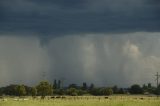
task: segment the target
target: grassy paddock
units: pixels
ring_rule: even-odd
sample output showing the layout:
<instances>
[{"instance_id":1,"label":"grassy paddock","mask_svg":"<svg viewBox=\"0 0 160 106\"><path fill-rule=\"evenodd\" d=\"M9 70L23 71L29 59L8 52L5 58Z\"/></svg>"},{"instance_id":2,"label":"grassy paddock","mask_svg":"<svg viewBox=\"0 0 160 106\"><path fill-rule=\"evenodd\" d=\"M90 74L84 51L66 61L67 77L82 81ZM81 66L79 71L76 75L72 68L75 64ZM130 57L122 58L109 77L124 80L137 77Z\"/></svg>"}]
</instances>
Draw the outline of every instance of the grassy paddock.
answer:
<instances>
[{"instance_id":1,"label":"grassy paddock","mask_svg":"<svg viewBox=\"0 0 160 106\"><path fill-rule=\"evenodd\" d=\"M88 96L78 97L73 97L67 96L64 98L58 98L50 99L50 97L45 98L47 99L42 100L38 98L34 99L30 98L32 97L27 97L22 99L18 98L15 98L7 97L0 100L0 106L160 106L160 99L156 97L132 96L119 96L101 97Z\"/></svg>"}]
</instances>

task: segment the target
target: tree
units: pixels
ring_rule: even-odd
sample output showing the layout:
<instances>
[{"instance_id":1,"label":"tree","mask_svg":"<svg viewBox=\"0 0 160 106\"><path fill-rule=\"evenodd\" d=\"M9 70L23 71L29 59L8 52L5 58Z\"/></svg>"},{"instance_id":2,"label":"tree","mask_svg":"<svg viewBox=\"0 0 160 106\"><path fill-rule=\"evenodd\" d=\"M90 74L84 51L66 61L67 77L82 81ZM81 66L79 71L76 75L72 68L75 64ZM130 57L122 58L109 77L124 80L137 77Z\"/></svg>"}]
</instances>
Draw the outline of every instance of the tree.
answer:
<instances>
[{"instance_id":1,"label":"tree","mask_svg":"<svg viewBox=\"0 0 160 106\"><path fill-rule=\"evenodd\" d=\"M91 94L96 96L101 95L112 95L113 94L113 90L110 88L94 88L91 90L90 91Z\"/></svg>"},{"instance_id":2,"label":"tree","mask_svg":"<svg viewBox=\"0 0 160 106\"><path fill-rule=\"evenodd\" d=\"M130 93L133 94L142 94L143 93L143 89L139 86L141 85L136 84L134 85L132 85L130 89Z\"/></svg>"},{"instance_id":3,"label":"tree","mask_svg":"<svg viewBox=\"0 0 160 106\"><path fill-rule=\"evenodd\" d=\"M110 88L106 88L105 93L105 95L112 95L113 94L113 90Z\"/></svg>"},{"instance_id":4,"label":"tree","mask_svg":"<svg viewBox=\"0 0 160 106\"><path fill-rule=\"evenodd\" d=\"M76 88L71 88L67 89L67 94L73 96L77 96L78 94L78 92Z\"/></svg>"},{"instance_id":5,"label":"tree","mask_svg":"<svg viewBox=\"0 0 160 106\"><path fill-rule=\"evenodd\" d=\"M65 95L65 93L66 93L64 89L55 89L53 93L59 95Z\"/></svg>"},{"instance_id":6,"label":"tree","mask_svg":"<svg viewBox=\"0 0 160 106\"><path fill-rule=\"evenodd\" d=\"M154 93L157 95L160 95L160 85L157 85L159 86L155 89Z\"/></svg>"},{"instance_id":7,"label":"tree","mask_svg":"<svg viewBox=\"0 0 160 106\"><path fill-rule=\"evenodd\" d=\"M37 87L36 86L38 94L41 95L42 99L46 98L45 97L45 96L50 95L52 95L53 91L51 83L50 85L47 81L42 81L42 83L41 81Z\"/></svg>"},{"instance_id":8,"label":"tree","mask_svg":"<svg viewBox=\"0 0 160 106\"><path fill-rule=\"evenodd\" d=\"M119 93L119 90L117 86L116 85L112 88L114 93L115 94Z\"/></svg>"},{"instance_id":9,"label":"tree","mask_svg":"<svg viewBox=\"0 0 160 106\"><path fill-rule=\"evenodd\" d=\"M32 95L31 92L32 87L26 86L25 84L24 88L25 86L26 94L27 96L31 96Z\"/></svg>"},{"instance_id":10,"label":"tree","mask_svg":"<svg viewBox=\"0 0 160 106\"><path fill-rule=\"evenodd\" d=\"M82 95L87 94L89 93L85 90L78 89L77 92L78 95Z\"/></svg>"},{"instance_id":11,"label":"tree","mask_svg":"<svg viewBox=\"0 0 160 106\"><path fill-rule=\"evenodd\" d=\"M95 95L95 96L100 95L100 89L98 88L94 88L90 90L90 94Z\"/></svg>"},{"instance_id":12,"label":"tree","mask_svg":"<svg viewBox=\"0 0 160 106\"><path fill-rule=\"evenodd\" d=\"M148 88L152 88L152 87L151 83L148 83Z\"/></svg>"},{"instance_id":13,"label":"tree","mask_svg":"<svg viewBox=\"0 0 160 106\"><path fill-rule=\"evenodd\" d=\"M148 85L146 85L144 84L142 88L145 95L146 94L152 94L156 92L155 86L154 88L151 84L152 83L148 83Z\"/></svg>"},{"instance_id":14,"label":"tree","mask_svg":"<svg viewBox=\"0 0 160 106\"><path fill-rule=\"evenodd\" d=\"M118 94L125 94L126 93L124 89L122 88L120 88L118 92Z\"/></svg>"},{"instance_id":15,"label":"tree","mask_svg":"<svg viewBox=\"0 0 160 106\"><path fill-rule=\"evenodd\" d=\"M0 88L0 96L4 95L3 94L3 88Z\"/></svg>"},{"instance_id":16,"label":"tree","mask_svg":"<svg viewBox=\"0 0 160 106\"><path fill-rule=\"evenodd\" d=\"M37 89L34 87L32 87L31 90L31 94L33 97L37 95Z\"/></svg>"},{"instance_id":17,"label":"tree","mask_svg":"<svg viewBox=\"0 0 160 106\"><path fill-rule=\"evenodd\" d=\"M26 90L24 85L19 85L19 87L18 85L16 89L18 96L24 96L26 94Z\"/></svg>"},{"instance_id":18,"label":"tree","mask_svg":"<svg viewBox=\"0 0 160 106\"><path fill-rule=\"evenodd\" d=\"M53 85L54 89L57 89L57 80L54 80L54 84Z\"/></svg>"},{"instance_id":19,"label":"tree","mask_svg":"<svg viewBox=\"0 0 160 106\"><path fill-rule=\"evenodd\" d=\"M88 83L84 82L82 88L83 90L87 90L88 86L87 88L87 84Z\"/></svg>"},{"instance_id":20,"label":"tree","mask_svg":"<svg viewBox=\"0 0 160 106\"><path fill-rule=\"evenodd\" d=\"M61 82L62 81L58 80L57 88L60 89L61 87Z\"/></svg>"},{"instance_id":21,"label":"tree","mask_svg":"<svg viewBox=\"0 0 160 106\"><path fill-rule=\"evenodd\" d=\"M67 87L69 88L73 88L77 89L79 87L75 84L71 84Z\"/></svg>"},{"instance_id":22,"label":"tree","mask_svg":"<svg viewBox=\"0 0 160 106\"><path fill-rule=\"evenodd\" d=\"M3 93L6 95L11 95L18 96L17 89L17 87L20 85L10 85L3 88Z\"/></svg>"},{"instance_id":23,"label":"tree","mask_svg":"<svg viewBox=\"0 0 160 106\"><path fill-rule=\"evenodd\" d=\"M93 90L95 87L93 83L92 83L89 88L89 90Z\"/></svg>"},{"instance_id":24,"label":"tree","mask_svg":"<svg viewBox=\"0 0 160 106\"><path fill-rule=\"evenodd\" d=\"M113 90L110 88L101 88L100 90L100 94L103 95L112 95L113 94Z\"/></svg>"}]
</instances>

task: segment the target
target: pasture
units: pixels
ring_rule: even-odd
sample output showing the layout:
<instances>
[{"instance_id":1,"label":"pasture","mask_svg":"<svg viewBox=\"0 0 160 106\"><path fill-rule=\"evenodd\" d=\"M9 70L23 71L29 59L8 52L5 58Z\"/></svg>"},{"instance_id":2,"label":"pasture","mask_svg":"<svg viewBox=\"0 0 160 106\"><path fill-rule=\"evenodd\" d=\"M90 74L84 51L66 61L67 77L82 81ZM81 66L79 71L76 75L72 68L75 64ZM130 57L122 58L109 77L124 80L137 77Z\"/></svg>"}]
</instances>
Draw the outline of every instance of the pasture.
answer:
<instances>
[{"instance_id":1,"label":"pasture","mask_svg":"<svg viewBox=\"0 0 160 106\"><path fill-rule=\"evenodd\" d=\"M38 97L34 99L31 97L20 98L16 97L9 97L1 98L0 101L0 106L160 106L160 99L156 97L142 96L108 96L110 97L104 96L99 97L97 96L73 96L75 97L67 96L62 97L56 96L58 97L47 97L43 100Z\"/></svg>"}]
</instances>

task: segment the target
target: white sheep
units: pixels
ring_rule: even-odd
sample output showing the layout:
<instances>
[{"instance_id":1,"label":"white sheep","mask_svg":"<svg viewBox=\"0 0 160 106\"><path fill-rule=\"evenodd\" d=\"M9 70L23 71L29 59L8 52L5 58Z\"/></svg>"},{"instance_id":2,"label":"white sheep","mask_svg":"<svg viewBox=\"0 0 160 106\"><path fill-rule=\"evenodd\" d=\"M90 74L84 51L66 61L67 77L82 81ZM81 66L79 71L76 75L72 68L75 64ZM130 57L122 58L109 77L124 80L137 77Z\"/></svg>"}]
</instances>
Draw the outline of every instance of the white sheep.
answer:
<instances>
[{"instance_id":1,"label":"white sheep","mask_svg":"<svg viewBox=\"0 0 160 106\"><path fill-rule=\"evenodd\" d=\"M16 98L12 100L17 101L19 100Z\"/></svg>"},{"instance_id":2,"label":"white sheep","mask_svg":"<svg viewBox=\"0 0 160 106\"><path fill-rule=\"evenodd\" d=\"M30 100L26 98L27 99L22 99L25 101Z\"/></svg>"}]
</instances>

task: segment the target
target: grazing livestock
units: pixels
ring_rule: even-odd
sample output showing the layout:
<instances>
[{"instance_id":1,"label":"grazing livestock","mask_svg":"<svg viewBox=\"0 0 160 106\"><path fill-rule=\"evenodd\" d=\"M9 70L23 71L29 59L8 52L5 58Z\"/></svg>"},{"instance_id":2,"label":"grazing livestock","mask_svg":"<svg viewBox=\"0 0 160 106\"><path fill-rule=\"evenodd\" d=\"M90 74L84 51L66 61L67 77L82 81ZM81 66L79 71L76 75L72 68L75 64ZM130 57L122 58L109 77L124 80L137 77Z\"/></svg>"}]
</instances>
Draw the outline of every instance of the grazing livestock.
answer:
<instances>
[{"instance_id":1,"label":"grazing livestock","mask_svg":"<svg viewBox=\"0 0 160 106\"><path fill-rule=\"evenodd\" d=\"M60 99L61 97L62 96L57 96L56 99Z\"/></svg>"},{"instance_id":2,"label":"grazing livestock","mask_svg":"<svg viewBox=\"0 0 160 106\"><path fill-rule=\"evenodd\" d=\"M60 98L64 99L67 97L63 96Z\"/></svg>"},{"instance_id":3,"label":"grazing livestock","mask_svg":"<svg viewBox=\"0 0 160 106\"><path fill-rule=\"evenodd\" d=\"M17 101L25 101L30 100L28 98L20 99L16 98L12 100Z\"/></svg>"},{"instance_id":4,"label":"grazing livestock","mask_svg":"<svg viewBox=\"0 0 160 106\"><path fill-rule=\"evenodd\" d=\"M140 98L140 100L144 100L144 98Z\"/></svg>"},{"instance_id":5,"label":"grazing livestock","mask_svg":"<svg viewBox=\"0 0 160 106\"><path fill-rule=\"evenodd\" d=\"M53 96L52 95L51 99L55 99L57 97Z\"/></svg>"},{"instance_id":6,"label":"grazing livestock","mask_svg":"<svg viewBox=\"0 0 160 106\"><path fill-rule=\"evenodd\" d=\"M27 98L22 99L25 101L26 101L30 100Z\"/></svg>"},{"instance_id":7,"label":"grazing livestock","mask_svg":"<svg viewBox=\"0 0 160 106\"><path fill-rule=\"evenodd\" d=\"M0 96L0 99L4 99L4 97Z\"/></svg>"},{"instance_id":8,"label":"grazing livestock","mask_svg":"<svg viewBox=\"0 0 160 106\"><path fill-rule=\"evenodd\" d=\"M65 99L67 97L63 96L53 96L49 98L53 99Z\"/></svg>"},{"instance_id":9,"label":"grazing livestock","mask_svg":"<svg viewBox=\"0 0 160 106\"><path fill-rule=\"evenodd\" d=\"M19 100L16 98L12 100L17 101Z\"/></svg>"},{"instance_id":10,"label":"grazing livestock","mask_svg":"<svg viewBox=\"0 0 160 106\"><path fill-rule=\"evenodd\" d=\"M103 98L108 99L110 97L105 97Z\"/></svg>"}]
</instances>

